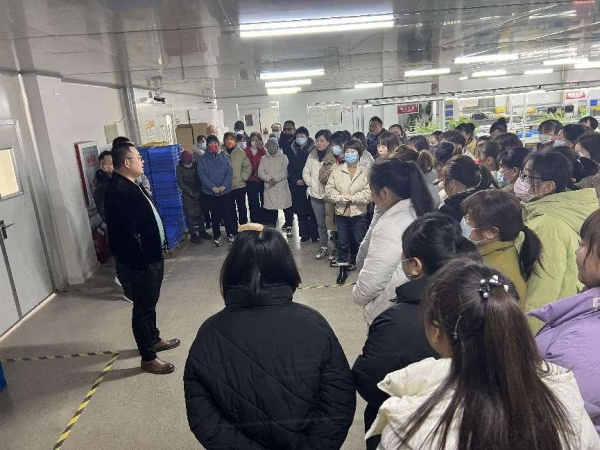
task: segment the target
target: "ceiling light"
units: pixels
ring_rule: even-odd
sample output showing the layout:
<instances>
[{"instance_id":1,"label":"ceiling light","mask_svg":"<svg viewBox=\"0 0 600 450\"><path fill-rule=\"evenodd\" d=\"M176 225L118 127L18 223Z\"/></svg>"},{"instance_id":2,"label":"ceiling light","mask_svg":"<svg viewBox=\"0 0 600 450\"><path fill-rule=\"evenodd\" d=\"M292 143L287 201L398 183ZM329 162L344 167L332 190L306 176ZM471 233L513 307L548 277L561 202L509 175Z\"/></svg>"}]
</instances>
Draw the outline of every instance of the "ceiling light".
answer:
<instances>
[{"instance_id":1,"label":"ceiling light","mask_svg":"<svg viewBox=\"0 0 600 450\"><path fill-rule=\"evenodd\" d=\"M542 62L544 66L559 65L566 65L584 63L588 62L588 58L587 57L583 57L575 58L571 57L573 58L564 58L552 60L547 60Z\"/></svg>"},{"instance_id":2,"label":"ceiling light","mask_svg":"<svg viewBox=\"0 0 600 450\"><path fill-rule=\"evenodd\" d=\"M451 72L451 68L439 68L435 69L414 70L404 71L404 77L414 77L427 76L447 74Z\"/></svg>"},{"instance_id":3,"label":"ceiling light","mask_svg":"<svg viewBox=\"0 0 600 450\"><path fill-rule=\"evenodd\" d=\"M356 83L354 86L355 89L370 88L383 87L383 83L381 82L375 82L369 83L371 82L366 82L364 83Z\"/></svg>"},{"instance_id":4,"label":"ceiling light","mask_svg":"<svg viewBox=\"0 0 600 450\"><path fill-rule=\"evenodd\" d=\"M287 71L281 72L264 72L260 74L260 79L263 80L288 79L297 78L319 76L323 76L325 72L324 69L310 69L308 70Z\"/></svg>"},{"instance_id":5,"label":"ceiling light","mask_svg":"<svg viewBox=\"0 0 600 450\"><path fill-rule=\"evenodd\" d=\"M456 58L454 61L455 64L465 64L487 62L494 62L515 60L519 59L519 55L506 53L506 54L480 55L464 56Z\"/></svg>"},{"instance_id":6,"label":"ceiling light","mask_svg":"<svg viewBox=\"0 0 600 450\"><path fill-rule=\"evenodd\" d=\"M292 94L300 92L302 88L297 86L295 87L287 87L281 88L267 89L267 94L270 95L275 95Z\"/></svg>"},{"instance_id":7,"label":"ceiling light","mask_svg":"<svg viewBox=\"0 0 600 450\"><path fill-rule=\"evenodd\" d=\"M363 108L368 107L373 107L373 104L367 103L363 105L362 104Z\"/></svg>"},{"instance_id":8,"label":"ceiling light","mask_svg":"<svg viewBox=\"0 0 600 450\"><path fill-rule=\"evenodd\" d=\"M547 91L543 89L538 89L540 90L533 90L526 93L528 94L542 94L547 92Z\"/></svg>"},{"instance_id":9,"label":"ceiling light","mask_svg":"<svg viewBox=\"0 0 600 450\"><path fill-rule=\"evenodd\" d=\"M574 69L589 69L600 68L600 61L586 61L588 62L584 62L576 64L575 63Z\"/></svg>"},{"instance_id":10,"label":"ceiling light","mask_svg":"<svg viewBox=\"0 0 600 450\"><path fill-rule=\"evenodd\" d=\"M394 25L394 14L387 14L388 15L346 17L325 19L313 19L263 23L245 24L240 24L240 37L244 38L308 34L327 33L346 31L356 31L369 29L386 28L392 28Z\"/></svg>"},{"instance_id":11,"label":"ceiling light","mask_svg":"<svg viewBox=\"0 0 600 450\"><path fill-rule=\"evenodd\" d=\"M504 69L500 69L496 70L490 70L475 72L472 73L472 77L487 77L502 76L507 74L507 71Z\"/></svg>"},{"instance_id":12,"label":"ceiling light","mask_svg":"<svg viewBox=\"0 0 600 450\"><path fill-rule=\"evenodd\" d=\"M549 68L545 69L538 69L526 70L524 71L524 75L531 75L548 74L553 72L553 70L552 68Z\"/></svg>"},{"instance_id":13,"label":"ceiling light","mask_svg":"<svg viewBox=\"0 0 600 450\"><path fill-rule=\"evenodd\" d=\"M462 76L460 77L459 78L460 81L468 80L470 78L467 76Z\"/></svg>"},{"instance_id":14,"label":"ceiling light","mask_svg":"<svg viewBox=\"0 0 600 450\"><path fill-rule=\"evenodd\" d=\"M536 19L545 19L549 18L566 17L576 17L577 15L576 10L571 10L564 12L560 13L542 14L535 14L529 17L529 20Z\"/></svg>"},{"instance_id":15,"label":"ceiling light","mask_svg":"<svg viewBox=\"0 0 600 450\"><path fill-rule=\"evenodd\" d=\"M301 86L313 84L311 79L297 79L295 80L288 80L276 81L266 82L265 85L266 88L280 87L295 86Z\"/></svg>"}]
</instances>

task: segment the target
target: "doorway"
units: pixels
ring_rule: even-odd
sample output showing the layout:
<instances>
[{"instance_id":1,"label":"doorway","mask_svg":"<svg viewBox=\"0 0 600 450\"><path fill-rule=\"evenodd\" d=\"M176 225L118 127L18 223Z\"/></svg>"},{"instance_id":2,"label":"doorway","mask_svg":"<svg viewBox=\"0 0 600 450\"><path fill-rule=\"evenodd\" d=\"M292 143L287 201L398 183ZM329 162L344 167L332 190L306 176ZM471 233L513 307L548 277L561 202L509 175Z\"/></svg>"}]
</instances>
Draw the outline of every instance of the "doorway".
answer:
<instances>
[{"instance_id":1,"label":"doorway","mask_svg":"<svg viewBox=\"0 0 600 450\"><path fill-rule=\"evenodd\" d=\"M25 165L26 161L22 149L18 124L13 121L0 121L0 333L1 334L13 325L53 292L53 287L39 223Z\"/></svg>"}]
</instances>

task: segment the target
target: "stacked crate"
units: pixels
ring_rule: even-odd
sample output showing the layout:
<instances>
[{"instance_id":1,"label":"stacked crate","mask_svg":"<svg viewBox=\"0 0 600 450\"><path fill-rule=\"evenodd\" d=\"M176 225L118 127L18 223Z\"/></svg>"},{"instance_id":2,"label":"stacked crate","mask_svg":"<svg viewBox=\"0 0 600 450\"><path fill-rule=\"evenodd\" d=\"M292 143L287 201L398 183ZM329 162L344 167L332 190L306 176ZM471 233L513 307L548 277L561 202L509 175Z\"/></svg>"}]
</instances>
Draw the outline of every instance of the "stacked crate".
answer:
<instances>
[{"instance_id":1,"label":"stacked crate","mask_svg":"<svg viewBox=\"0 0 600 450\"><path fill-rule=\"evenodd\" d=\"M182 150L181 145L171 145L156 147L143 147L138 149L144 161L144 171L150 182L153 196L164 225L169 250L173 249L179 244L183 237L186 229L185 215L183 209L182 193L177 184L176 171Z\"/></svg>"}]
</instances>

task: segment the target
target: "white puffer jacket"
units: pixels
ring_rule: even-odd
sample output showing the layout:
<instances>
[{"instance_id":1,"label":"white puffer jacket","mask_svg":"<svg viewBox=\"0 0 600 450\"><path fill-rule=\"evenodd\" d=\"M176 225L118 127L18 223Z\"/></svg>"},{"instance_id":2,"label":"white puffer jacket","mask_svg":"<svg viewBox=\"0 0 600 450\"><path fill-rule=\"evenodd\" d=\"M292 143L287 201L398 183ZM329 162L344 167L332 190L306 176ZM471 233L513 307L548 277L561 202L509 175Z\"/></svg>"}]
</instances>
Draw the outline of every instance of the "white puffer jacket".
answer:
<instances>
[{"instance_id":1,"label":"white puffer jacket","mask_svg":"<svg viewBox=\"0 0 600 450\"><path fill-rule=\"evenodd\" d=\"M264 202L263 207L268 210L273 210L286 209L292 206L292 200L288 182L288 159L281 150L275 155L267 154L261 158L258 170L258 176L265 182L264 187ZM269 179L274 179L276 183L273 187L269 183Z\"/></svg>"},{"instance_id":2,"label":"white puffer jacket","mask_svg":"<svg viewBox=\"0 0 600 450\"><path fill-rule=\"evenodd\" d=\"M369 326L381 312L394 305L389 301L396 298L395 289L408 281L402 269L402 236L407 227L417 218L410 200L402 200L376 218L376 224L370 227L359 249L357 260L360 270L357 282L353 289L353 300L359 305L363 306L363 318Z\"/></svg>"},{"instance_id":3,"label":"white puffer jacket","mask_svg":"<svg viewBox=\"0 0 600 450\"><path fill-rule=\"evenodd\" d=\"M322 161L320 163L318 156L316 146L311 152L308 157L302 173L303 179L307 187L307 192L310 197L317 199L324 199L326 193L324 184L320 182L319 177L320 170L323 164ZM324 153L331 152L330 146Z\"/></svg>"},{"instance_id":4,"label":"white puffer jacket","mask_svg":"<svg viewBox=\"0 0 600 450\"><path fill-rule=\"evenodd\" d=\"M433 393L449 375L452 359L438 359L429 358L389 374L378 385L379 389L391 396L380 408L377 418L365 438L382 434L381 444L378 448L386 450L398 450L428 448L437 448L437 442L433 445L427 438L439 422L451 399L453 391L448 391L447 395L436 405L421 427L410 440L408 445L399 446L396 431L402 428L410 417ZM573 372L556 365L546 363L550 369L548 375L543 380L549 388L564 406L575 436L575 442L571 442L571 448L585 450L600 450L600 439L586 411ZM459 423L455 420L450 427L445 449L456 449L459 432Z\"/></svg>"}]
</instances>

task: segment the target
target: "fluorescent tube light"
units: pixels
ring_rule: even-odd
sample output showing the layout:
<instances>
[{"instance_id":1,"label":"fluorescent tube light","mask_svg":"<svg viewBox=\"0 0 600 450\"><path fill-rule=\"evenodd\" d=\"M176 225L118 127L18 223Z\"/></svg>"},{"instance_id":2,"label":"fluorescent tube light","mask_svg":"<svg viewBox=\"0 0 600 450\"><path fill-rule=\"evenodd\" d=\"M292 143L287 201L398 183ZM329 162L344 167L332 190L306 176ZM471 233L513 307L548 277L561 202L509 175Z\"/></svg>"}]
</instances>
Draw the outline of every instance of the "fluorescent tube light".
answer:
<instances>
[{"instance_id":1,"label":"fluorescent tube light","mask_svg":"<svg viewBox=\"0 0 600 450\"><path fill-rule=\"evenodd\" d=\"M388 15L346 17L326 19L313 19L263 23L243 24L240 25L240 37L245 38L275 36L328 33L346 31L356 31L381 28L392 28L394 25L394 14L386 14Z\"/></svg>"},{"instance_id":2,"label":"fluorescent tube light","mask_svg":"<svg viewBox=\"0 0 600 450\"><path fill-rule=\"evenodd\" d=\"M544 66L559 65L567 65L574 64L587 63L589 58L585 57L572 57L570 58L564 58L552 60L548 60L542 62Z\"/></svg>"},{"instance_id":3,"label":"fluorescent tube light","mask_svg":"<svg viewBox=\"0 0 600 450\"><path fill-rule=\"evenodd\" d=\"M319 76L323 76L325 72L324 69L310 69L308 70L287 71L281 72L264 72L260 74L260 79L264 80L289 79L307 77Z\"/></svg>"},{"instance_id":4,"label":"fluorescent tube light","mask_svg":"<svg viewBox=\"0 0 600 450\"><path fill-rule=\"evenodd\" d=\"M533 90L526 93L528 94L542 94L547 92L547 91L543 89L538 89L540 90Z\"/></svg>"},{"instance_id":5,"label":"fluorescent tube light","mask_svg":"<svg viewBox=\"0 0 600 450\"><path fill-rule=\"evenodd\" d=\"M301 86L313 84L311 79L297 79L295 80L286 80L266 82L265 85L266 88L280 87L295 86Z\"/></svg>"},{"instance_id":6,"label":"fluorescent tube light","mask_svg":"<svg viewBox=\"0 0 600 450\"><path fill-rule=\"evenodd\" d=\"M373 107L373 104L367 103L363 105L363 108L368 107Z\"/></svg>"},{"instance_id":7,"label":"fluorescent tube light","mask_svg":"<svg viewBox=\"0 0 600 450\"><path fill-rule=\"evenodd\" d=\"M507 71L504 69L500 69L496 70L490 70L475 72L472 73L472 77L487 77L502 76L507 74Z\"/></svg>"},{"instance_id":8,"label":"fluorescent tube light","mask_svg":"<svg viewBox=\"0 0 600 450\"><path fill-rule=\"evenodd\" d=\"M462 76L460 77L459 78L460 81L468 80L470 78L467 76Z\"/></svg>"},{"instance_id":9,"label":"fluorescent tube light","mask_svg":"<svg viewBox=\"0 0 600 450\"><path fill-rule=\"evenodd\" d=\"M524 71L524 75L533 75L548 74L553 72L553 70L552 68L549 68L545 69L536 69L526 70Z\"/></svg>"},{"instance_id":10,"label":"fluorescent tube light","mask_svg":"<svg viewBox=\"0 0 600 450\"><path fill-rule=\"evenodd\" d=\"M574 69L589 69L600 68L600 61L586 61L588 62L584 62L576 64L575 63Z\"/></svg>"},{"instance_id":11,"label":"fluorescent tube light","mask_svg":"<svg viewBox=\"0 0 600 450\"><path fill-rule=\"evenodd\" d=\"M519 59L519 55L506 53L506 54L481 55L465 56L459 57L454 60L454 64L468 64L472 63L495 62L515 60Z\"/></svg>"},{"instance_id":12,"label":"fluorescent tube light","mask_svg":"<svg viewBox=\"0 0 600 450\"><path fill-rule=\"evenodd\" d=\"M366 82L364 83L356 83L354 86L355 89L370 88L382 87L384 83L380 82L374 82L372 83Z\"/></svg>"},{"instance_id":13,"label":"fluorescent tube light","mask_svg":"<svg viewBox=\"0 0 600 450\"><path fill-rule=\"evenodd\" d=\"M439 68L435 69L414 70L404 71L404 77L416 77L427 76L447 74L451 72L451 68Z\"/></svg>"},{"instance_id":14,"label":"fluorescent tube light","mask_svg":"<svg viewBox=\"0 0 600 450\"><path fill-rule=\"evenodd\" d=\"M299 92L303 89L302 88L297 86L295 87L289 87L279 88L267 89L267 95L271 95L294 94Z\"/></svg>"}]
</instances>

